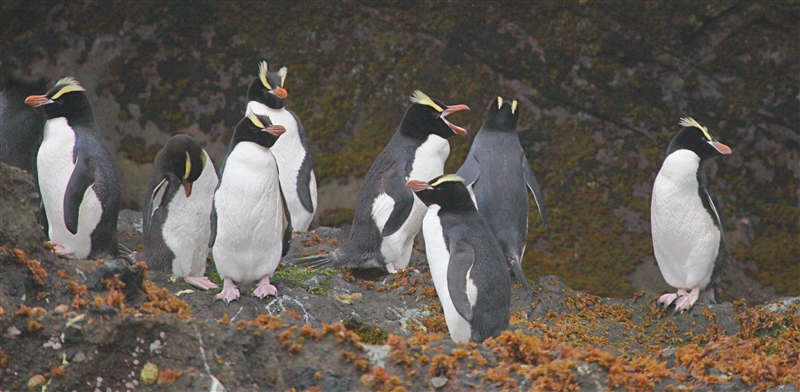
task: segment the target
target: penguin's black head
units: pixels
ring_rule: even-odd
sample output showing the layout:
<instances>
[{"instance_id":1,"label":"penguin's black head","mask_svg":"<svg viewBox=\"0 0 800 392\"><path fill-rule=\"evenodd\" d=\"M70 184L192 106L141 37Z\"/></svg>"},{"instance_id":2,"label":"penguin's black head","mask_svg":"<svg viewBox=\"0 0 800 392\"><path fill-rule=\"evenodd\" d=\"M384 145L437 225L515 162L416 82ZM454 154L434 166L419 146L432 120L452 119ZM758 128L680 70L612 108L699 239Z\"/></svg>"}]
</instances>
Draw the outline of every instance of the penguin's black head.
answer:
<instances>
[{"instance_id":1,"label":"penguin's black head","mask_svg":"<svg viewBox=\"0 0 800 392\"><path fill-rule=\"evenodd\" d=\"M688 150L692 151L699 156L701 160L719 155L731 154L731 149L727 146L719 142L711 136L707 129L692 118L682 118L679 125L686 127L675 136L670 143L667 152L668 155L677 150Z\"/></svg>"},{"instance_id":2,"label":"penguin's black head","mask_svg":"<svg viewBox=\"0 0 800 392\"><path fill-rule=\"evenodd\" d=\"M467 132L465 129L453 124L446 120L446 116L452 113L463 110L470 110L466 105L456 105L448 106L440 101L431 98L417 89L411 97L412 104L408 109L400 125L400 132L417 138L426 139L429 135L434 134L444 138L448 138L454 135L466 136Z\"/></svg>"},{"instance_id":3,"label":"penguin's black head","mask_svg":"<svg viewBox=\"0 0 800 392\"><path fill-rule=\"evenodd\" d=\"M488 114L483 124L482 129L494 131L515 131L519 115L518 104L516 100L508 101L498 96L496 100L490 105Z\"/></svg>"},{"instance_id":4,"label":"penguin's black head","mask_svg":"<svg viewBox=\"0 0 800 392\"><path fill-rule=\"evenodd\" d=\"M426 183L420 180L408 180L407 185L426 206L436 205L440 206L441 211L456 211L475 210L474 203L461 177L453 174L448 174L437 177Z\"/></svg>"},{"instance_id":5,"label":"penguin's black head","mask_svg":"<svg viewBox=\"0 0 800 392\"><path fill-rule=\"evenodd\" d=\"M180 179L185 191L186 197L190 197L192 189L192 185L201 175L207 163L206 159L206 155L197 141L189 135L180 134L170 138L164 147L159 153L156 158L156 164L166 165L169 171Z\"/></svg>"},{"instance_id":6,"label":"penguin's black head","mask_svg":"<svg viewBox=\"0 0 800 392\"><path fill-rule=\"evenodd\" d=\"M278 139L278 137L286 131L285 127L281 125L273 125L268 116L257 115L248 109L246 116L239 123L235 131L234 138L239 141L249 141L266 148L271 148Z\"/></svg>"},{"instance_id":7,"label":"penguin's black head","mask_svg":"<svg viewBox=\"0 0 800 392\"><path fill-rule=\"evenodd\" d=\"M283 86L288 72L286 67L282 67L276 72L268 72L268 63L264 61L259 64L259 73L258 78L251 83L247 93L247 98L248 102L255 101L274 109L279 109L285 107L288 102L288 94Z\"/></svg>"},{"instance_id":8,"label":"penguin's black head","mask_svg":"<svg viewBox=\"0 0 800 392\"><path fill-rule=\"evenodd\" d=\"M49 90L45 95L31 95L25 99L25 103L33 107L42 107L47 119L62 117L72 120L76 120L88 116L87 120L92 118L91 106L84 92L85 90L73 77L66 77L59 80L54 87Z\"/></svg>"}]
</instances>

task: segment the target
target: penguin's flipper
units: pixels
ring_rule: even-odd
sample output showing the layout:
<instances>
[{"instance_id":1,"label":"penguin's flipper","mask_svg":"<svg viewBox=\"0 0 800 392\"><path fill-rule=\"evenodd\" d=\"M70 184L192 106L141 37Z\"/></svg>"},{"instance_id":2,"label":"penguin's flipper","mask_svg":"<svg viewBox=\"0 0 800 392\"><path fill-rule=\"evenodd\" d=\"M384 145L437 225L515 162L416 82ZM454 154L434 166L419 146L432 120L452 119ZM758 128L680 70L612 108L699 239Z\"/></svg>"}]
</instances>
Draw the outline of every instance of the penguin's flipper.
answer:
<instances>
[{"instance_id":1,"label":"penguin's flipper","mask_svg":"<svg viewBox=\"0 0 800 392\"><path fill-rule=\"evenodd\" d=\"M720 232L721 241L717 257L715 260L710 283L713 290L712 296L710 300L711 303L722 303L721 292L721 271L726 261L731 249L723 224L718 201L715 195L708 186L705 176L705 172L701 170L701 174L699 184L699 191L702 203L711 216L712 219Z\"/></svg>"},{"instance_id":2,"label":"penguin's flipper","mask_svg":"<svg viewBox=\"0 0 800 392\"><path fill-rule=\"evenodd\" d=\"M64 197L64 221L67 229L73 234L77 234L78 229L79 211L81 205L86 191L95 181L95 166L90 157L85 154L84 150L79 149L76 163L67 186Z\"/></svg>"},{"instance_id":3,"label":"penguin's flipper","mask_svg":"<svg viewBox=\"0 0 800 392\"><path fill-rule=\"evenodd\" d=\"M457 175L464 179L463 180L464 184L468 187L474 184L477 180L480 174L480 165L477 159L473 154L469 154L462 166L458 169Z\"/></svg>"},{"instance_id":4,"label":"penguin's flipper","mask_svg":"<svg viewBox=\"0 0 800 392\"><path fill-rule=\"evenodd\" d=\"M291 244L293 229L291 222L291 216L285 196L281 186L279 185L282 204L282 216L283 238L281 257L284 257L289 251Z\"/></svg>"},{"instance_id":5,"label":"penguin's flipper","mask_svg":"<svg viewBox=\"0 0 800 392\"><path fill-rule=\"evenodd\" d=\"M392 198L394 202L393 208L380 234L384 237L390 236L400 229L410 215L414 204L415 197L412 191L406 185L404 175L399 168L399 165L395 165L395 167L386 172L383 178L383 191Z\"/></svg>"},{"instance_id":6,"label":"penguin's flipper","mask_svg":"<svg viewBox=\"0 0 800 392\"><path fill-rule=\"evenodd\" d=\"M533 172L527 159L523 156L522 167L524 178L527 185L533 195L540 214L542 224L546 229L547 225L547 218L545 209L543 196L538 182L534 173Z\"/></svg>"},{"instance_id":7,"label":"penguin's flipper","mask_svg":"<svg viewBox=\"0 0 800 392\"><path fill-rule=\"evenodd\" d=\"M164 197L169 186L166 176L154 189L146 205L146 210L144 211L143 222L143 231L149 231L152 218L155 212L161 205L163 203Z\"/></svg>"},{"instance_id":8,"label":"penguin's flipper","mask_svg":"<svg viewBox=\"0 0 800 392\"><path fill-rule=\"evenodd\" d=\"M212 209L210 215L210 236L208 245L209 249L213 247L215 242L217 231L217 215L215 205L215 199L212 203Z\"/></svg>"},{"instance_id":9,"label":"penguin's flipper","mask_svg":"<svg viewBox=\"0 0 800 392\"><path fill-rule=\"evenodd\" d=\"M462 241L454 242L450 241L450 256L447 274L447 278L448 290L452 301L457 311L466 320L471 321L473 317L472 306L476 299L477 294L476 287L469 276L475 260L475 252L473 246L466 242Z\"/></svg>"},{"instance_id":10,"label":"penguin's flipper","mask_svg":"<svg viewBox=\"0 0 800 392\"><path fill-rule=\"evenodd\" d=\"M300 167L297 179L297 189L298 197L302 205L308 212L312 213L314 210L310 187L311 181L311 177L313 173L313 161L308 151L306 151L306 154ZM286 109L291 113L295 120L298 128L298 133L301 139L301 143L305 146L307 145L306 138L306 131L296 114L293 111Z\"/></svg>"},{"instance_id":11,"label":"penguin's flipper","mask_svg":"<svg viewBox=\"0 0 800 392\"><path fill-rule=\"evenodd\" d=\"M510 259L507 259L507 263L513 273L517 278L522 287L528 294L528 295L532 295L532 288L529 280L525 276L523 271L521 267L521 260L518 260L516 256L514 256Z\"/></svg>"}]
</instances>

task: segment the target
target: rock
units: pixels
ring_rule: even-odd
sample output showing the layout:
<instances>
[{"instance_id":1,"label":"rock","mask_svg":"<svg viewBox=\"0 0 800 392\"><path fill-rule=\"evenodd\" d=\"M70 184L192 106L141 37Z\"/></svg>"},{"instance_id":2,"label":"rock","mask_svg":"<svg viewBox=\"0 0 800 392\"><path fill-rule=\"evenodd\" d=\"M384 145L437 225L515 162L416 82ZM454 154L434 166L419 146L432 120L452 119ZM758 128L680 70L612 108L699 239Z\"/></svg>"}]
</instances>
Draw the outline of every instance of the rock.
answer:
<instances>
[{"instance_id":1,"label":"rock","mask_svg":"<svg viewBox=\"0 0 800 392\"><path fill-rule=\"evenodd\" d=\"M152 385L157 381L159 372L158 366L148 361L143 367L140 373L140 380L146 385Z\"/></svg>"},{"instance_id":2,"label":"rock","mask_svg":"<svg viewBox=\"0 0 800 392\"><path fill-rule=\"evenodd\" d=\"M436 389L439 389L445 386L449 380L445 377L434 377L429 380L431 386Z\"/></svg>"},{"instance_id":3,"label":"rock","mask_svg":"<svg viewBox=\"0 0 800 392\"><path fill-rule=\"evenodd\" d=\"M33 376L29 379L27 383L27 387L29 391L36 391L40 389L46 382L46 380L44 376L38 374Z\"/></svg>"},{"instance_id":4,"label":"rock","mask_svg":"<svg viewBox=\"0 0 800 392\"><path fill-rule=\"evenodd\" d=\"M0 163L0 215L0 246L20 249L31 255L41 252L45 236L37 221L39 212L40 199L37 187L31 175L15 167Z\"/></svg>"},{"instance_id":5,"label":"rock","mask_svg":"<svg viewBox=\"0 0 800 392\"><path fill-rule=\"evenodd\" d=\"M77 363L81 363L85 361L86 359L86 357L82 350L81 352L80 350L75 353L76 354L72 357L72 361Z\"/></svg>"},{"instance_id":6,"label":"rock","mask_svg":"<svg viewBox=\"0 0 800 392\"><path fill-rule=\"evenodd\" d=\"M102 291L106 289L104 280L119 276L120 281L125 285L122 290L125 296L125 304L131 306L140 306L144 298L144 294L141 289L144 278L142 269L136 265L130 265L123 259L115 259L106 262L97 267L94 273L88 276L85 283L88 289L94 291Z\"/></svg>"}]
</instances>

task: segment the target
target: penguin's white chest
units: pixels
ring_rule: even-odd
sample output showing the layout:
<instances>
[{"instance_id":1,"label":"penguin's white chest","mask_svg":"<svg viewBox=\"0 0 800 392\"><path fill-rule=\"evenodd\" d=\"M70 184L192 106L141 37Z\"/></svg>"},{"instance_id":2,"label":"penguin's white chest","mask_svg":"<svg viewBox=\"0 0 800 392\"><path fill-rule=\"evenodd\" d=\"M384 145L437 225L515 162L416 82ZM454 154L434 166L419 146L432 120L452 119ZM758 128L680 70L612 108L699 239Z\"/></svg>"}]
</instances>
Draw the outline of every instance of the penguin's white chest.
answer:
<instances>
[{"instance_id":1,"label":"penguin's white chest","mask_svg":"<svg viewBox=\"0 0 800 392\"><path fill-rule=\"evenodd\" d=\"M439 206L433 205L428 208L424 217L423 228L427 258L431 274L437 294L442 305L446 323L452 339L457 342L468 342L471 335L471 327L469 322L460 315L456 309L450 296L447 280L447 274L450 258L446 245L442 226L438 216Z\"/></svg>"},{"instance_id":2,"label":"penguin's white chest","mask_svg":"<svg viewBox=\"0 0 800 392\"><path fill-rule=\"evenodd\" d=\"M696 175L700 160L696 154L687 150L678 150L668 156L657 176L653 188L651 206L651 227L655 257L666 282L676 288L691 289L695 287L704 288L710 280L720 243L720 232L702 203L699 193L699 186Z\"/></svg>"},{"instance_id":3,"label":"penguin's white chest","mask_svg":"<svg viewBox=\"0 0 800 392\"><path fill-rule=\"evenodd\" d=\"M280 193L277 164L270 150L249 142L239 142L227 159L219 188L215 193L214 204L217 215L217 234L213 250L213 255L218 272L222 278L228 277L238 282L250 282L272 274L279 264L282 248L283 209Z\"/></svg>"},{"instance_id":4,"label":"penguin's white chest","mask_svg":"<svg viewBox=\"0 0 800 392\"><path fill-rule=\"evenodd\" d=\"M210 235L210 216L214 194L218 181L214 166L207 154L203 151L206 156L207 164L200 176L193 184L191 196L187 198L183 189L179 189L168 205L168 212L162 228L162 235L166 244L175 256L172 262L172 273L180 277L200 277L204 275L208 250L208 242Z\"/></svg>"},{"instance_id":5,"label":"penguin's white chest","mask_svg":"<svg viewBox=\"0 0 800 392\"><path fill-rule=\"evenodd\" d=\"M77 258L87 258L91 251L91 235L100 220L102 213L102 206L92 186L88 187L84 194L83 200L79 208L78 231L73 235L66 227L64 219L64 198L70 178L75 167L73 160L73 152L76 141L76 135L64 117L49 119L45 124L42 143L37 156L37 166L40 190L45 208L49 227L49 240L63 247L67 254L72 254Z\"/></svg>"},{"instance_id":6,"label":"penguin's white chest","mask_svg":"<svg viewBox=\"0 0 800 392\"><path fill-rule=\"evenodd\" d=\"M303 162L307 154L306 148L302 143L299 132L299 127L296 119L286 108L278 109L273 109L252 100L247 106L255 113L268 116L273 124L282 125L286 128L286 132L280 136L274 145L270 149L278 164L280 180L292 220L294 230L301 231L306 231L310 225L317 207L317 197L316 180L312 170L309 184L298 184L298 176ZM307 211L300 201L298 194L298 186L310 186L313 210Z\"/></svg>"}]
</instances>

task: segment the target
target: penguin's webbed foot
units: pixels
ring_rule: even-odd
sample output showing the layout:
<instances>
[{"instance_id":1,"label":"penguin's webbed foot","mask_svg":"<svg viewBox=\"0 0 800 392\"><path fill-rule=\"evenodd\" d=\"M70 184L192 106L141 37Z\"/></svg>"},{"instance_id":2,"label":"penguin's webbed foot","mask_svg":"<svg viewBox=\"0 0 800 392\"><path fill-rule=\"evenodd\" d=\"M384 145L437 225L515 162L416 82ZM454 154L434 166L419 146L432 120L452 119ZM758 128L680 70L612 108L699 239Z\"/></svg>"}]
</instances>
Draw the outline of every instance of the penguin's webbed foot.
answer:
<instances>
[{"instance_id":1,"label":"penguin's webbed foot","mask_svg":"<svg viewBox=\"0 0 800 392\"><path fill-rule=\"evenodd\" d=\"M388 273L392 274L396 274L397 272L397 270L392 262L385 264L385 267Z\"/></svg>"},{"instance_id":2,"label":"penguin's webbed foot","mask_svg":"<svg viewBox=\"0 0 800 392\"><path fill-rule=\"evenodd\" d=\"M678 294L674 293L666 293L659 297L658 301L656 302L663 304L665 309L669 307L678 297Z\"/></svg>"},{"instance_id":3,"label":"penguin's webbed foot","mask_svg":"<svg viewBox=\"0 0 800 392\"><path fill-rule=\"evenodd\" d=\"M260 281L253 293L253 296L262 299L270 295L277 296L277 288L273 285L270 284L270 276L266 274Z\"/></svg>"},{"instance_id":4,"label":"penguin's webbed foot","mask_svg":"<svg viewBox=\"0 0 800 392\"><path fill-rule=\"evenodd\" d=\"M699 294L699 287L694 287L690 293L688 294L684 291L682 296L675 301L675 311L678 312L685 310L688 311L694 304L698 300Z\"/></svg>"},{"instance_id":5,"label":"penguin's webbed foot","mask_svg":"<svg viewBox=\"0 0 800 392\"><path fill-rule=\"evenodd\" d=\"M215 300L223 300L227 304L234 300L238 299L240 295L239 289L232 280L231 278L225 277L223 284L223 288L221 292L215 296Z\"/></svg>"},{"instance_id":6,"label":"penguin's webbed foot","mask_svg":"<svg viewBox=\"0 0 800 392\"><path fill-rule=\"evenodd\" d=\"M189 284L202 290L206 290L218 288L218 285L213 282L205 276L196 277L189 276L183 279Z\"/></svg>"}]
</instances>

